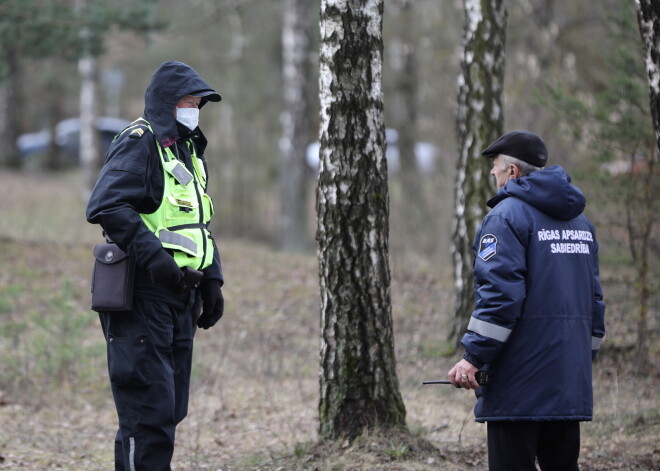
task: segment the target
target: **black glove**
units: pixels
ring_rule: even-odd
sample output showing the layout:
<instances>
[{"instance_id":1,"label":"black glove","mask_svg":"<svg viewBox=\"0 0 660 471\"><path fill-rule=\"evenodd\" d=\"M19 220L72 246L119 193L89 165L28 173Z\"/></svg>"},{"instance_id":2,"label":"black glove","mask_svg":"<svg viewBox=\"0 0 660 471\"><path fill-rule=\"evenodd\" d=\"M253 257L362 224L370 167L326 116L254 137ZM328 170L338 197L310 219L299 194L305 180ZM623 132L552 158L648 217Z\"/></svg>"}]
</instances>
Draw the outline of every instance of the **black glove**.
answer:
<instances>
[{"instance_id":1,"label":"black glove","mask_svg":"<svg viewBox=\"0 0 660 471\"><path fill-rule=\"evenodd\" d=\"M166 284L175 287L179 285L182 279L183 275L181 270L176 263L171 255L163 249L160 249L149 261L146 267L150 274L152 281L156 284Z\"/></svg>"},{"instance_id":2,"label":"black glove","mask_svg":"<svg viewBox=\"0 0 660 471\"><path fill-rule=\"evenodd\" d=\"M217 323L224 314L224 298L221 289L220 280L214 279L203 281L200 287L203 306L202 314L198 317L197 324L198 328L208 329Z\"/></svg>"}]
</instances>

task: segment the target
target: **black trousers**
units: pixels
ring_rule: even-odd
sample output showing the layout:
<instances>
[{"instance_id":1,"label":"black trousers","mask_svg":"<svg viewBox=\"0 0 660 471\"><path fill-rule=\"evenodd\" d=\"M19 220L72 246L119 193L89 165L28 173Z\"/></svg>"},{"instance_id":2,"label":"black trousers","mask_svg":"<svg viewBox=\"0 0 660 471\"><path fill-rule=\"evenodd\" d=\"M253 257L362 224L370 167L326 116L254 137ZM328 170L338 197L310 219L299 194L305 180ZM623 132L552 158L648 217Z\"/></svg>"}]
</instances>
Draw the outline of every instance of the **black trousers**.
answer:
<instances>
[{"instance_id":1,"label":"black trousers","mask_svg":"<svg viewBox=\"0 0 660 471\"><path fill-rule=\"evenodd\" d=\"M100 313L99 317L107 343L107 359L112 391L119 420L119 427L115 440L115 471L170 471L170 463L173 455L176 427L187 415L194 335L196 330L191 307L179 311L165 303L135 298L133 311L122 313Z\"/></svg>"},{"instance_id":2,"label":"black trousers","mask_svg":"<svg viewBox=\"0 0 660 471\"><path fill-rule=\"evenodd\" d=\"M487 425L489 471L533 471L537 469L535 463L537 457L541 471L579 471L578 460L580 448L580 430L578 421L489 421Z\"/></svg>"}]
</instances>

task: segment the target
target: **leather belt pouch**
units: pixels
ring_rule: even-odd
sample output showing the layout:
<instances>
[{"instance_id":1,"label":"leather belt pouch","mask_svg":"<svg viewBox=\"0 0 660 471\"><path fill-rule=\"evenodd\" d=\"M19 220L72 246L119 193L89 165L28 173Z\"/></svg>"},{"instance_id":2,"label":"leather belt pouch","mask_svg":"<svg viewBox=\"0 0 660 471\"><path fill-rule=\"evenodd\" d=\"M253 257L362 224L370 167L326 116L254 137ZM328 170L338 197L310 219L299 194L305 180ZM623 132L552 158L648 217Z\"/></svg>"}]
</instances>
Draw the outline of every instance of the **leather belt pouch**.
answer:
<instances>
[{"instance_id":1,"label":"leather belt pouch","mask_svg":"<svg viewBox=\"0 0 660 471\"><path fill-rule=\"evenodd\" d=\"M132 309L134 277L135 266L133 260L115 244L100 244L95 246L93 252L95 259L91 285L92 299L92 310L99 312L116 311L128 311Z\"/></svg>"}]
</instances>

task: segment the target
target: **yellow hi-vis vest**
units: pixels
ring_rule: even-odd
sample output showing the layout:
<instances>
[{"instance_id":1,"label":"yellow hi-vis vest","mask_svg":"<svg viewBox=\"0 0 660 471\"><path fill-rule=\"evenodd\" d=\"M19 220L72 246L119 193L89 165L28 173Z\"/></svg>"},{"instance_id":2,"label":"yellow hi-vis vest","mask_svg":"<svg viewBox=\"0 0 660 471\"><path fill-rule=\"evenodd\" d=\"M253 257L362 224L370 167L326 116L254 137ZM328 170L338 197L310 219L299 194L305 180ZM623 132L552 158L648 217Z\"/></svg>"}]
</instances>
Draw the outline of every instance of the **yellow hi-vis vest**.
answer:
<instances>
[{"instance_id":1,"label":"yellow hi-vis vest","mask_svg":"<svg viewBox=\"0 0 660 471\"><path fill-rule=\"evenodd\" d=\"M185 165L175 156L170 147L164 148L157 142L156 143L164 173L164 184L163 197L159 208L153 213L140 215L146 226L158 237L164 248L171 250L178 266L200 270L210 265L213 261L214 247L210 232L207 227L213 213L212 199L205 192L207 179L203 164L196 154L195 146L188 140L194 172L190 172ZM146 126L153 136L152 128L146 120L139 118L124 131L137 132L140 136Z\"/></svg>"}]
</instances>

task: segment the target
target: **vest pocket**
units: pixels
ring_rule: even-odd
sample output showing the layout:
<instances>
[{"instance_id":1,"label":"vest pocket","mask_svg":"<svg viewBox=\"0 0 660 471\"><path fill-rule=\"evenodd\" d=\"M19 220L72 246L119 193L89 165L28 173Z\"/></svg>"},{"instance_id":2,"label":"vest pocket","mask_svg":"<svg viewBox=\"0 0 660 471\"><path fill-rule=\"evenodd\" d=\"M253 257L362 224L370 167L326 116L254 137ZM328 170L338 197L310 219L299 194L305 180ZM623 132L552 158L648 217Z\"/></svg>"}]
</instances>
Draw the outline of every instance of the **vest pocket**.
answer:
<instances>
[{"instance_id":1,"label":"vest pocket","mask_svg":"<svg viewBox=\"0 0 660 471\"><path fill-rule=\"evenodd\" d=\"M151 384L148 365L147 356L148 337L146 335L138 336L118 336L108 335L108 366L111 383L120 386L145 386Z\"/></svg>"},{"instance_id":2,"label":"vest pocket","mask_svg":"<svg viewBox=\"0 0 660 471\"><path fill-rule=\"evenodd\" d=\"M204 213L204 223L208 223L213 215L214 214L214 210L212 198L207 194L203 194L202 198L202 202Z\"/></svg>"},{"instance_id":3,"label":"vest pocket","mask_svg":"<svg viewBox=\"0 0 660 471\"><path fill-rule=\"evenodd\" d=\"M195 198L190 195L184 194L178 194L167 195L167 202L164 215L167 227L170 227L191 221L195 221L199 218L198 213L198 203Z\"/></svg>"}]
</instances>

